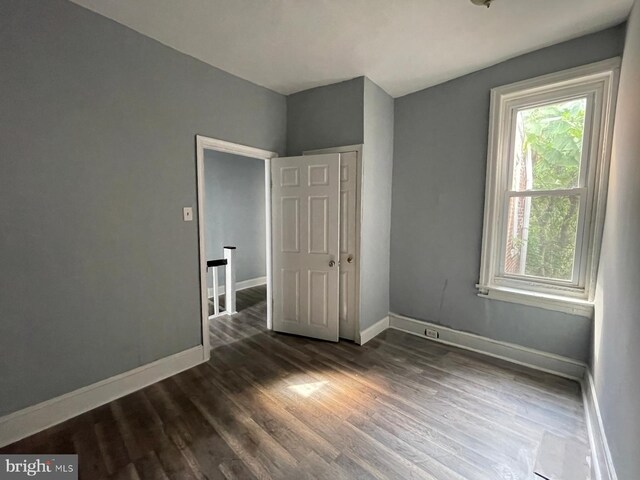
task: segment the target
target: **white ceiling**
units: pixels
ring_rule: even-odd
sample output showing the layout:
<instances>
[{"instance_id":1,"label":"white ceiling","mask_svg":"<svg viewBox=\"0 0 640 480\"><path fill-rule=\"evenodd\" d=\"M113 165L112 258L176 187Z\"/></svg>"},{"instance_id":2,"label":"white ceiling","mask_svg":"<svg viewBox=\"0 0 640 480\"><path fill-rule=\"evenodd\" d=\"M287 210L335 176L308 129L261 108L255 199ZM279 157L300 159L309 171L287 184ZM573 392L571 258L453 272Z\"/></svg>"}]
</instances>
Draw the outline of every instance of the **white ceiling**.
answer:
<instances>
[{"instance_id":1,"label":"white ceiling","mask_svg":"<svg viewBox=\"0 0 640 480\"><path fill-rule=\"evenodd\" d=\"M627 18L633 0L494 0L491 9L474 6L466 0L103 0L71 0L191 56L238 76L281 93L286 94L363 75L367 76L395 97L428 87L536 49L620 23Z\"/></svg>"}]
</instances>

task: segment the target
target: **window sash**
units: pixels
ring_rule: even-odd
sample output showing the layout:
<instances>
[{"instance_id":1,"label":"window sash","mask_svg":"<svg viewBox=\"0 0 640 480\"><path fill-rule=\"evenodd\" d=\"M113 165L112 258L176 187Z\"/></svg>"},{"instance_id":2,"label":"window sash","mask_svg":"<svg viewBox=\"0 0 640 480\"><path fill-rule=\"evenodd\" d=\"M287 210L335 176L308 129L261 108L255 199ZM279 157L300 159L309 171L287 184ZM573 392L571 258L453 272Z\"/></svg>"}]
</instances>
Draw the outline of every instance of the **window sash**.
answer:
<instances>
[{"instance_id":1,"label":"window sash","mask_svg":"<svg viewBox=\"0 0 640 480\"><path fill-rule=\"evenodd\" d=\"M594 129L593 123L595 119L594 112L594 108L596 101L596 93L587 89L577 94L574 87L570 92L558 92L557 97L550 94L545 95L545 100L543 101L538 97L534 99L524 100L517 102L513 102L510 106L510 119L506 133L509 139L508 144L509 149L505 157L508 162L508 167L506 170L506 179L505 188L509 191L514 191L509 188L512 182L515 164L514 158L515 148L515 139L517 128L517 117L519 112L524 110L561 103L573 100L586 99L586 109L584 122L580 166L577 188L587 186L590 180L589 175L590 166L589 161L591 157L591 144L590 140Z\"/></svg>"},{"instance_id":2,"label":"window sash","mask_svg":"<svg viewBox=\"0 0 640 480\"><path fill-rule=\"evenodd\" d=\"M504 170L506 174L501 180L503 193L501 202L502 210L499 232L498 249L495 270L497 278L558 287L566 286L581 289L585 288L587 257L582 253L588 251L584 248L585 238L585 226L588 222L587 208L593 195L590 191L591 169L590 164L594 116L595 93L588 89L578 90L574 88L569 91L548 92L542 97L515 102L509 107L510 117L505 135L508 139L507 155L502 160L508 165ZM515 142L517 131L517 116L520 111L579 99L586 99L586 108L584 121L578 186L573 188L517 191L511 189L515 165ZM579 212L571 279L567 280L535 276L511 274L506 272L505 265L509 203L510 199L516 197L535 197L548 196L565 197L579 195Z\"/></svg>"},{"instance_id":3,"label":"window sash","mask_svg":"<svg viewBox=\"0 0 640 480\"><path fill-rule=\"evenodd\" d=\"M586 202L588 190L585 188L576 188L578 189L564 190L562 194L557 191L536 191L534 195L521 195L522 192L508 192L504 199L503 204L502 220L500 231L501 236L499 245L500 253L496 259L498 263L497 276L505 279L509 279L560 286L582 287L584 278L584 266L582 260L585 240L586 208ZM521 198L526 196L535 197L550 196L555 197L578 197L579 204L575 248L573 261L572 276L570 280L557 279L549 277L544 277L529 275L510 274L506 272L505 264L509 207L509 202L511 198ZM552 193L549 195L544 194L548 192Z\"/></svg>"}]
</instances>

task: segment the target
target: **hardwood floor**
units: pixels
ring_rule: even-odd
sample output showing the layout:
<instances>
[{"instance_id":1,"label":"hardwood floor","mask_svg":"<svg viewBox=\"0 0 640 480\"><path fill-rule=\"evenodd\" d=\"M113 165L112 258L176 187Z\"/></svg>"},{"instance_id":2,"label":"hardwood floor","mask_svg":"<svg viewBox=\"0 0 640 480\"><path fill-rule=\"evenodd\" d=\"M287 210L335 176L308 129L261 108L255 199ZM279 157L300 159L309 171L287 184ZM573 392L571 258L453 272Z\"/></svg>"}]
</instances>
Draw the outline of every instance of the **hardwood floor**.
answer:
<instances>
[{"instance_id":1,"label":"hardwood floor","mask_svg":"<svg viewBox=\"0 0 640 480\"><path fill-rule=\"evenodd\" d=\"M0 450L4 453L79 453L81 479L207 479L228 478L339 479L343 478L382 479L533 479L537 453L544 436L572 442L588 453L582 403L578 383L448 347L390 329L362 347L349 342L327 343L265 331L264 291L259 287L238 292L238 315L218 318L211 326L212 354L211 361L120 399Z\"/></svg>"}]
</instances>

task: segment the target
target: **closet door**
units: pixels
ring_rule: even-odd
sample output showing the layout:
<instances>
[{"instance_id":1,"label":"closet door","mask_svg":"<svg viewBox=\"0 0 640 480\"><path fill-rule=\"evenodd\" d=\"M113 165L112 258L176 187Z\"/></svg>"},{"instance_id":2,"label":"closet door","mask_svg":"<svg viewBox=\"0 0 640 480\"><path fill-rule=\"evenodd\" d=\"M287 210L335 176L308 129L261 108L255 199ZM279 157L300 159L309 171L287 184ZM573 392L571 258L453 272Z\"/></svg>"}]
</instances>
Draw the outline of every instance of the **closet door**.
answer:
<instances>
[{"instance_id":1,"label":"closet door","mask_svg":"<svg viewBox=\"0 0 640 480\"><path fill-rule=\"evenodd\" d=\"M273 292L273 326L275 331L296 334L326 340L337 341L339 336L340 190L340 154L327 154L272 159L271 166L272 192L272 240Z\"/></svg>"},{"instance_id":2,"label":"closet door","mask_svg":"<svg viewBox=\"0 0 640 480\"><path fill-rule=\"evenodd\" d=\"M357 202L357 151L341 153L340 168L340 261L339 326L339 337L351 340L356 340L357 308L357 242L357 217L358 213Z\"/></svg>"}]
</instances>

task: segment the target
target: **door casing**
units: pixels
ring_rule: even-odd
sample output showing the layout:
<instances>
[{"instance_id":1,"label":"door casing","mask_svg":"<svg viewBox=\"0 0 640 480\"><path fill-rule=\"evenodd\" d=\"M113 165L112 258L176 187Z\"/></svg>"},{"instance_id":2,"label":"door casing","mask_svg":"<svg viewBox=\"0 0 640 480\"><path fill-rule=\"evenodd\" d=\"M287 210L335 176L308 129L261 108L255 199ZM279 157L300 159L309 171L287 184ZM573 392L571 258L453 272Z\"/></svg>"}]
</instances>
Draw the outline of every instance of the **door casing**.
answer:
<instances>
[{"instance_id":1,"label":"door casing","mask_svg":"<svg viewBox=\"0 0 640 480\"><path fill-rule=\"evenodd\" d=\"M213 150L263 160L265 164L265 208L267 295L267 329L272 330L272 289L271 206L271 159L279 156L276 152L260 149L200 135L196 135L196 160L197 200L199 257L200 275L202 342L206 362L210 357L209 325L208 312L207 277L207 261L205 249L204 228L205 209L204 158L205 150Z\"/></svg>"}]
</instances>

